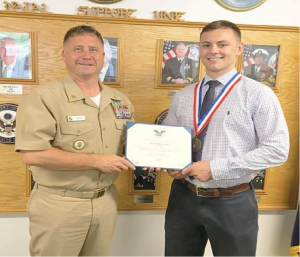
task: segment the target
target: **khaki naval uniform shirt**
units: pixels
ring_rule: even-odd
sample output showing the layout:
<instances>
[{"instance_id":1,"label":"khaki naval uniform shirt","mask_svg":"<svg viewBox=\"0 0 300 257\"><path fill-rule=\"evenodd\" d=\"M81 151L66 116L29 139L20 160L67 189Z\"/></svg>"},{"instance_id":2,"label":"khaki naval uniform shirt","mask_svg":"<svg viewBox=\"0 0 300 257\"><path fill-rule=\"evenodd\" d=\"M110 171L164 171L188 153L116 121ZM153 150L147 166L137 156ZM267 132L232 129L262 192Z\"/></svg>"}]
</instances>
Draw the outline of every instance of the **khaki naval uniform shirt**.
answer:
<instances>
[{"instance_id":1,"label":"khaki naval uniform shirt","mask_svg":"<svg viewBox=\"0 0 300 257\"><path fill-rule=\"evenodd\" d=\"M76 83L69 76L65 76L62 80L50 85L39 87L32 92L20 105L17 112L17 128L15 150L44 150L54 147L68 152L94 154L115 154L121 156L123 151L123 144L125 141L126 122L131 120L134 112L132 104L124 94L116 90L101 84L101 97L100 110L89 97L85 95ZM30 170L36 183L45 186L83 191L93 190L97 188L102 188L107 187L114 183L119 174L106 174L98 170L53 170L48 168L31 166ZM122 104L127 106L131 115L131 119L117 119L112 107L112 99L120 100ZM74 142L83 140L85 145L81 150L77 150L74 146ZM85 120L73 121L68 121L68 116L74 117L83 116Z\"/></svg>"}]
</instances>

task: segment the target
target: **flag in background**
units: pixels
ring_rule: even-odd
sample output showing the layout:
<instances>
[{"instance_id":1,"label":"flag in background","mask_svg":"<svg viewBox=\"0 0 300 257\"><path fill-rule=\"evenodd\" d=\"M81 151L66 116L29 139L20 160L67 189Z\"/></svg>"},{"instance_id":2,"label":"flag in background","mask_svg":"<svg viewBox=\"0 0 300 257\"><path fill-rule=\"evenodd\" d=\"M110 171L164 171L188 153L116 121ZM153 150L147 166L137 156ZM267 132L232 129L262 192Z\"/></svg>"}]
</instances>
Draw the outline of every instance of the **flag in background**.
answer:
<instances>
[{"instance_id":1,"label":"flag in background","mask_svg":"<svg viewBox=\"0 0 300 257\"><path fill-rule=\"evenodd\" d=\"M254 48L253 50L253 45L245 44L244 49L243 57L242 70L244 70L248 65L255 64L255 62L253 58L253 54Z\"/></svg>"},{"instance_id":2,"label":"flag in background","mask_svg":"<svg viewBox=\"0 0 300 257\"><path fill-rule=\"evenodd\" d=\"M169 59L176 57L176 52L175 45L173 41L164 41L163 54L163 59L162 68L164 68L166 61Z\"/></svg>"},{"instance_id":3,"label":"flag in background","mask_svg":"<svg viewBox=\"0 0 300 257\"><path fill-rule=\"evenodd\" d=\"M294 227L291 240L291 245L290 250L289 252L291 256L300 256L299 253L300 253L299 240L299 206L298 204L298 209L294 225Z\"/></svg>"}]
</instances>

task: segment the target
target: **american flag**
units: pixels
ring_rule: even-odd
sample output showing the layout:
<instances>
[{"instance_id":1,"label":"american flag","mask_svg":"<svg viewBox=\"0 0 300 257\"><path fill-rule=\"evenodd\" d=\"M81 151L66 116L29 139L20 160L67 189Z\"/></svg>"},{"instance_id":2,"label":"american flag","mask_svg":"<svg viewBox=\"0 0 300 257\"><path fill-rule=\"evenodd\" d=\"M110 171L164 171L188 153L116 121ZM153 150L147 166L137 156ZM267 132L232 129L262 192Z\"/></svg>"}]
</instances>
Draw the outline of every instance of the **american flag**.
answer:
<instances>
[{"instance_id":1,"label":"american flag","mask_svg":"<svg viewBox=\"0 0 300 257\"><path fill-rule=\"evenodd\" d=\"M242 69L244 70L248 65L255 64L255 62L253 58L253 54L252 54L255 49L253 49L253 45L247 44L245 44L244 49L243 58Z\"/></svg>"},{"instance_id":2,"label":"american flag","mask_svg":"<svg viewBox=\"0 0 300 257\"><path fill-rule=\"evenodd\" d=\"M163 53L162 68L164 68L166 61L169 59L176 57L176 52L175 45L173 41L164 41Z\"/></svg>"}]
</instances>

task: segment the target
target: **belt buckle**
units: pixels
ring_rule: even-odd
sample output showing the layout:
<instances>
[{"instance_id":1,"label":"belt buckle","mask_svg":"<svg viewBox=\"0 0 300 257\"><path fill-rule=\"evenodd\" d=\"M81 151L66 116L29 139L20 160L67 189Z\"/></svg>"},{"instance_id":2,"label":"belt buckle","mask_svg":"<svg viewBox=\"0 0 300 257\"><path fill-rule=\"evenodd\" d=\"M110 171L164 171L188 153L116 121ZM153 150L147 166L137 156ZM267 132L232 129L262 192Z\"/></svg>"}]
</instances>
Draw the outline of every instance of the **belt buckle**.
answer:
<instances>
[{"instance_id":1,"label":"belt buckle","mask_svg":"<svg viewBox=\"0 0 300 257\"><path fill-rule=\"evenodd\" d=\"M93 198L97 198L102 197L105 193L105 189L96 189L94 192Z\"/></svg>"},{"instance_id":2,"label":"belt buckle","mask_svg":"<svg viewBox=\"0 0 300 257\"><path fill-rule=\"evenodd\" d=\"M198 191L203 190L206 190L207 192L207 189L196 186L196 192L197 196L205 197ZM200 189L201 190L199 190L199 189Z\"/></svg>"}]
</instances>

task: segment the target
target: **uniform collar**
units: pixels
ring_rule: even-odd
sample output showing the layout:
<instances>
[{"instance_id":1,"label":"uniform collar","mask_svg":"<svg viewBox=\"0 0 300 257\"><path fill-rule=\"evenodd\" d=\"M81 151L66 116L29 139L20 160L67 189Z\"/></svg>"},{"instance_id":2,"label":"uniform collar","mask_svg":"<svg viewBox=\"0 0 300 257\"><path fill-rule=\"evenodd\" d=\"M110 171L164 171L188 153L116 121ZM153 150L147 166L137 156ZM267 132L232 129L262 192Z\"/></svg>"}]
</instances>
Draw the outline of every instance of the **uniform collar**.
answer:
<instances>
[{"instance_id":1,"label":"uniform collar","mask_svg":"<svg viewBox=\"0 0 300 257\"><path fill-rule=\"evenodd\" d=\"M66 91L67 96L70 102L73 102L87 98L86 97L86 96L80 88L74 81L70 76L65 76L62 81Z\"/></svg>"},{"instance_id":2,"label":"uniform collar","mask_svg":"<svg viewBox=\"0 0 300 257\"><path fill-rule=\"evenodd\" d=\"M90 98L90 97L86 96L82 90L80 88L74 81L70 76L66 76L63 78L63 82L66 92L67 96L70 102L74 102L76 101L83 100L84 99L86 103L94 107L98 108ZM99 82L101 89L101 97L100 108L100 112L106 108L112 101L112 99L121 101L122 99L114 93L116 92L116 91L107 86L103 85L99 80Z\"/></svg>"},{"instance_id":3,"label":"uniform collar","mask_svg":"<svg viewBox=\"0 0 300 257\"><path fill-rule=\"evenodd\" d=\"M106 86L100 82L99 81L101 88L101 97L100 108L100 112L102 112L106 107L112 103L112 100L117 100L122 101L122 99L115 93L116 91L111 88L107 86Z\"/></svg>"}]
</instances>

